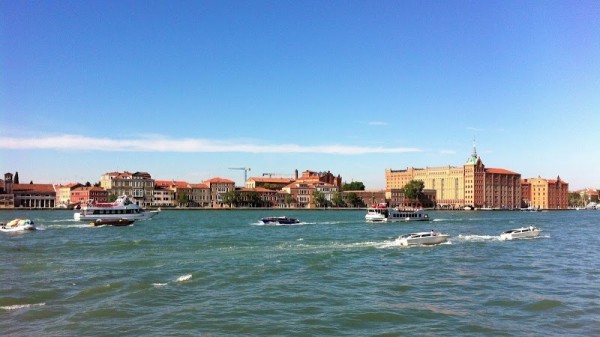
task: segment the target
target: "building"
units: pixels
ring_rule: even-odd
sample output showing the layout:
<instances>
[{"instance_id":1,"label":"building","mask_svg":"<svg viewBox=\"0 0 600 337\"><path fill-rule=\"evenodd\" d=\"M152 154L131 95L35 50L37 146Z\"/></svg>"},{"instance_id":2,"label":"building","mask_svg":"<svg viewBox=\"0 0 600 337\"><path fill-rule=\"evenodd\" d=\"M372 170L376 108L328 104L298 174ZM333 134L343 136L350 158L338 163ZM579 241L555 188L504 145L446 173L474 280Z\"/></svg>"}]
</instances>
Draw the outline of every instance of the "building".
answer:
<instances>
[{"instance_id":1,"label":"building","mask_svg":"<svg viewBox=\"0 0 600 337\"><path fill-rule=\"evenodd\" d=\"M82 187L84 185L77 183L72 183L65 185L55 185L56 197L56 207L61 207L66 208L73 203L71 198L71 194L73 189L78 187Z\"/></svg>"},{"instance_id":2,"label":"building","mask_svg":"<svg viewBox=\"0 0 600 337\"><path fill-rule=\"evenodd\" d=\"M523 200L529 200L528 207L543 209L567 209L569 206L569 200L568 183L562 181L558 176L556 180L550 180L539 177L535 178L524 179L522 183L529 192L528 198Z\"/></svg>"},{"instance_id":3,"label":"building","mask_svg":"<svg viewBox=\"0 0 600 337\"><path fill-rule=\"evenodd\" d=\"M10 173L5 173L3 180L0 180L0 209L7 208L14 208L14 196L12 188L13 188L13 175Z\"/></svg>"},{"instance_id":4,"label":"building","mask_svg":"<svg viewBox=\"0 0 600 337\"><path fill-rule=\"evenodd\" d=\"M317 206L314 199L314 192L317 191L323 194L323 196L327 204L331 205L335 194L338 192L338 187L332 184L322 182L317 179L310 179L307 181L300 179L288 185L283 188L282 191L290 196L294 202L289 206L300 208L314 208ZM286 203L285 196L284 197L284 203Z\"/></svg>"},{"instance_id":5,"label":"building","mask_svg":"<svg viewBox=\"0 0 600 337\"><path fill-rule=\"evenodd\" d=\"M190 184L184 181L166 180L155 180L155 187L161 187L161 190L168 189L173 191L174 193L172 197L174 202L172 203L176 206L181 206L188 207L191 200L192 188L191 189ZM156 198L156 192L155 195Z\"/></svg>"},{"instance_id":6,"label":"building","mask_svg":"<svg viewBox=\"0 0 600 337\"><path fill-rule=\"evenodd\" d=\"M418 199L419 200L409 200L405 198L402 189L392 189L388 191L385 191L386 199L389 200L389 204L391 207L408 208L420 207L425 208L432 208L436 206L436 191L431 189L424 189Z\"/></svg>"},{"instance_id":7,"label":"building","mask_svg":"<svg viewBox=\"0 0 600 337\"><path fill-rule=\"evenodd\" d=\"M109 172L102 175L100 181L101 187L108 191L109 195L118 196L126 195L130 197L143 207L151 205L154 197L154 181L148 172L139 172L131 173L126 171L124 172Z\"/></svg>"},{"instance_id":8,"label":"building","mask_svg":"<svg viewBox=\"0 0 600 337\"><path fill-rule=\"evenodd\" d=\"M71 203L75 203L86 204L91 200L97 203L104 203L108 202L108 192L101 187L89 186L79 186L74 188L71 192L71 198L70 196Z\"/></svg>"},{"instance_id":9,"label":"building","mask_svg":"<svg viewBox=\"0 0 600 337\"><path fill-rule=\"evenodd\" d=\"M12 189L14 196L14 207L37 208L46 209L55 207L56 193L52 184L13 184Z\"/></svg>"},{"instance_id":10,"label":"building","mask_svg":"<svg viewBox=\"0 0 600 337\"><path fill-rule=\"evenodd\" d=\"M301 177L298 177L298 170L295 170L295 175L294 180L296 181L300 180L306 183L317 184L315 183L320 182L333 185L339 190L341 189L342 185L342 178L339 174L336 178L330 171L324 172L319 172L308 170L304 171Z\"/></svg>"},{"instance_id":11,"label":"building","mask_svg":"<svg viewBox=\"0 0 600 337\"><path fill-rule=\"evenodd\" d=\"M223 195L231 191L235 191L235 182L231 180L218 177L216 177L209 180L202 182L209 188L210 198L210 207L223 207Z\"/></svg>"},{"instance_id":12,"label":"building","mask_svg":"<svg viewBox=\"0 0 600 337\"><path fill-rule=\"evenodd\" d=\"M206 207L210 206L211 202L211 192L210 188L207 184L202 183L198 184L190 184L191 191L190 200L193 205L197 207Z\"/></svg>"},{"instance_id":13,"label":"building","mask_svg":"<svg viewBox=\"0 0 600 337\"><path fill-rule=\"evenodd\" d=\"M283 178L261 177L250 177L245 183L245 187L250 189L255 188L264 188L272 190L280 190L284 187L291 183L296 179L292 178Z\"/></svg>"},{"instance_id":14,"label":"building","mask_svg":"<svg viewBox=\"0 0 600 337\"><path fill-rule=\"evenodd\" d=\"M521 193L520 174L504 169L486 168L476 151L475 145L473 145L473 151L471 155L463 166L451 166L419 168L410 167L405 170L386 169L386 191L391 194L391 190L399 190L412 180L420 180L424 182L425 189L435 190L436 207L450 209L461 209L465 206L479 208L494 208L509 209L520 208L521 202Z\"/></svg>"},{"instance_id":15,"label":"building","mask_svg":"<svg viewBox=\"0 0 600 337\"><path fill-rule=\"evenodd\" d=\"M152 204L153 207L173 207L175 204L175 191L167 187L161 186L155 186L153 199Z\"/></svg>"}]
</instances>

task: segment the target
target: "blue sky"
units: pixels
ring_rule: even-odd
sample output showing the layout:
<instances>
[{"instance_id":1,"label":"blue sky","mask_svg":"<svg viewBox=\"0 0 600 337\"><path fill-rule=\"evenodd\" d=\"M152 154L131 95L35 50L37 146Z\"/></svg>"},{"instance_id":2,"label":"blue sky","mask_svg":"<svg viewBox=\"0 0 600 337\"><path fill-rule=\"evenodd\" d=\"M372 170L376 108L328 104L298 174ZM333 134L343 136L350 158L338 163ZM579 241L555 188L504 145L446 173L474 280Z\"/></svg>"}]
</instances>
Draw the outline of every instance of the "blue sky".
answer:
<instances>
[{"instance_id":1,"label":"blue sky","mask_svg":"<svg viewBox=\"0 0 600 337\"><path fill-rule=\"evenodd\" d=\"M217 176L229 178L242 185L243 173L230 167L250 167L249 177L269 172L291 176L294 170L330 171L348 181L363 181L368 189L385 188L385 168L462 165L469 156L474 138L485 166L509 169L527 177L563 178L572 188L600 187L600 162L598 134L600 127L600 2L594 1L0 1L0 173L18 171L22 182L54 183L96 181L107 171L147 171L156 179L185 180L194 183Z\"/></svg>"}]
</instances>

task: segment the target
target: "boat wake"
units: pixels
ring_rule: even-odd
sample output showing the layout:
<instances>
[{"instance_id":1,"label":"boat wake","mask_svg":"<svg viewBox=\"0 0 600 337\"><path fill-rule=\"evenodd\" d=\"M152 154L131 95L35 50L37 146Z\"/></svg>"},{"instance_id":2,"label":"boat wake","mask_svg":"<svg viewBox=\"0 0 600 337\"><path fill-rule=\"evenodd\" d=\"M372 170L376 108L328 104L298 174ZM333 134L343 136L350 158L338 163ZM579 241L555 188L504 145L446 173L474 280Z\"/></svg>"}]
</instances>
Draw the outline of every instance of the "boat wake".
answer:
<instances>
[{"instance_id":1,"label":"boat wake","mask_svg":"<svg viewBox=\"0 0 600 337\"><path fill-rule=\"evenodd\" d=\"M500 241L500 236L482 235L466 235L460 234L456 237L458 241L471 242L476 242L495 241Z\"/></svg>"},{"instance_id":2,"label":"boat wake","mask_svg":"<svg viewBox=\"0 0 600 337\"><path fill-rule=\"evenodd\" d=\"M44 306L45 304L43 301L42 303L30 304L8 305L10 306L0 306L0 310L12 311L16 310L29 308L34 307Z\"/></svg>"}]
</instances>

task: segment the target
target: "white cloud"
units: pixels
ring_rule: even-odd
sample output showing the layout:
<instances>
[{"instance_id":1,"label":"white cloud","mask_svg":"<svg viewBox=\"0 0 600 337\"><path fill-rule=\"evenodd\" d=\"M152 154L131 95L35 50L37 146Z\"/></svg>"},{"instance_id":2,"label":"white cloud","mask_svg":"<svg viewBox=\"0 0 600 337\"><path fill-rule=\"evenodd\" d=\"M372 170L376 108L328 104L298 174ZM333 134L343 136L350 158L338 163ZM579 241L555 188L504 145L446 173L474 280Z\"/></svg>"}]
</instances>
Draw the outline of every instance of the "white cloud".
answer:
<instances>
[{"instance_id":1,"label":"white cloud","mask_svg":"<svg viewBox=\"0 0 600 337\"><path fill-rule=\"evenodd\" d=\"M203 139L172 139L159 136L145 137L134 139L93 138L80 135L60 135L35 138L22 138L0 137L0 148L16 150L41 149L85 151L128 152L178 152L201 153L233 152L252 153L310 153L351 155L393 153L406 153L421 152L422 149L406 147L387 147L377 146L373 147L341 145L337 144L307 146L295 144L255 144L237 141L218 141Z\"/></svg>"}]
</instances>

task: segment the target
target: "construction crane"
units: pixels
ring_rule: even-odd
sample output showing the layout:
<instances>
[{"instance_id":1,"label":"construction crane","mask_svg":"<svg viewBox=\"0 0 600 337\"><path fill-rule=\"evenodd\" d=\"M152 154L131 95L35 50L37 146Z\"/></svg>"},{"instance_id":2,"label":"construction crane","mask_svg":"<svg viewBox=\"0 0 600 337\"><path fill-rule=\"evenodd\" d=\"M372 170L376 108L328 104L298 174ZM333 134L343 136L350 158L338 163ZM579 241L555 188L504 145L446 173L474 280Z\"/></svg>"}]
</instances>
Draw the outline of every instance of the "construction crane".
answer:
<instances>
[{"instance_id":1,"label":"construction crane","mask_svg":"<svg viewBox=\"0 0 600 337\"><path fill-rule=\"evenodd\" d=\"M281 176L286 174L278 173L272 173L268 172L270 173L264 173L262 174L263 178L265 176L269 176L269 178L270 178L275 175L276 176Z\"/></svg>"},{"instance_id":2,"label":"construction crane","mask_svg":"<svg viewBox=\"0 0 600 337\"><path fill-rule=\"evenodd\" d=\"M241 167L239 168L230 168L228 169L235 170L244 170L244 180L243 184L245 185L247 178L247 172L251 170L251 168Z\"/></svg>"}]
</instances>

